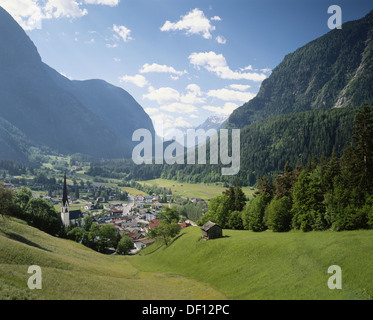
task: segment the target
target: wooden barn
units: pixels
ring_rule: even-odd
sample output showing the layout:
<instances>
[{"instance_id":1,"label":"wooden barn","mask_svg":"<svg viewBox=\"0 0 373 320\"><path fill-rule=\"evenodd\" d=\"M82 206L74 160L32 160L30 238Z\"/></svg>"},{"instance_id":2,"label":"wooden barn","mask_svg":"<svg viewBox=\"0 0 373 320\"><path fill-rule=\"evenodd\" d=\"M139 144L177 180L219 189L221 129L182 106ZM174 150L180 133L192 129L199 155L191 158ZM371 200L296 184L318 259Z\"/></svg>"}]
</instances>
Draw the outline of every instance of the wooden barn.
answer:
<instances>
[{"instance_id":1,"label":"wooden barn","mask_svg":"<svg viewBox=\"0 0 373 320\"><path fill-rule=\"evenodd\" d=\"M201 227L202 233L202 238L207 240L212 239L221 238L222 236L222 228L218 225L210 221L209 221Z\"/></svg>"}]
</instances>

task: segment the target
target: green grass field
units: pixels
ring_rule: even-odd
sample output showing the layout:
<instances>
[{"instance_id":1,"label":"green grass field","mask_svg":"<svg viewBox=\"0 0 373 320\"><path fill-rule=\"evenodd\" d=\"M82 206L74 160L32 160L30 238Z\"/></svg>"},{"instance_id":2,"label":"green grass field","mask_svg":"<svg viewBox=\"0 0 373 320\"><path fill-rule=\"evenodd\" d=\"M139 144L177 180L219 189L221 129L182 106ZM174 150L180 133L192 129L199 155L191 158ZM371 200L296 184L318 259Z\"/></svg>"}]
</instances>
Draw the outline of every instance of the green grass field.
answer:
<instances>
[{"instance_id":1,"label":"green grass field","mask_svg":"<svg viewBox=\"0 0 373 320\"><path fill-rule=\"evenodd\" d=\"M153 250L151 246L144 250L141 256L136 256L131 259L133 265L144 270L153 271L174 272L214 286L229 299L328 299L373 299L373 266L372 262L373 246L373 230L351 231L338 233L329 231L305 233L293 231L288 233L276 233L269 231L258 233L247 231L223 230L223 238L207 241L201 239L201 230L197 227L190 227L183 230L181 236L169 247L163 247L148 255ZM326 284L331 275L326 272L331 265L339 265L342 270L342 290L330 290Z\"/></svg>"},{"instance_id":2,"label":"green grass field","mask_svg":"<svg viewBox=\"0 0 373 320\"><path fill-rule=\"evenodd\" d=\"M25 224L12 219L4 221L0 216L0 300L9 299L60 299L64 300L117 299L141 300L156 299L221 299L225 298L220 292L207 284L173 273L145 271L131 265L131 257L102 255L72 241L55 238ZM32 275L27 273L30 265L37 265L41 267L42 273L42 290L30 290L27 285L28 278Z\"/></svg>"},{"instance_id":3,"label":"green grass field","mask_svg":"<svg viewBox=\"0 0 373 320\"><path fill-rule=\"evenodd\" d=\"M373 242L373 230L342 232L312 232L308 233L296 232L283 233L238 231L224 230L224 238L207 241L200 239L200 230L197 226L187 228L167 247L154 244L135 256L108 256L97 253L75 242L52 237L17 220L0 218L0 299L134 299L138 300L157 299L175 299L188 300L217 299L373 299L373 268L372 264ZM27 272L29 265L39 265L42 270L42 290L29 290L26 282L30 276ZM339 265L342 270L342 290L330 290L326 284L330 276L327 272L329 265Z\"/></svg>"},{"instance_id":4,"label":"green grass field","mask_svg":"<svg viewBox=\"0 0 373 320\"><path fill-rule=\"evenodd\" d=\"M222 184L198 184L182 183L177 181L162 179L153 179L155 180L139 181L139 183L149 185L156 185L159 187L164 187L171 190L174 195L179 195L184 198L199 198L207 200L222 194L227 188L223 187ZM251 197L255 191L250 189L250 187L243 187L242 189L246 196Z\"/></svg>"}]
</instances>

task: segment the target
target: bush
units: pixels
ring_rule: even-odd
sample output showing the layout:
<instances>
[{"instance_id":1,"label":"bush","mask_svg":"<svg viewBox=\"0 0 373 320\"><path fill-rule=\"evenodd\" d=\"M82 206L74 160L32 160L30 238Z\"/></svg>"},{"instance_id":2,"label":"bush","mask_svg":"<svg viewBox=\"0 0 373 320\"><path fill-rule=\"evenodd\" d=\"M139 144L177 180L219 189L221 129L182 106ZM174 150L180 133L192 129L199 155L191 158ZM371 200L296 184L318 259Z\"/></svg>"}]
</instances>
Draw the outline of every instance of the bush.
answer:
<instances>
[{"instance_id":1,"label":"bush","mask_svg":"<svg viewBox=\"0 0 373 320\"><path fill-rule=\"evenodd\" d=\"M27 204L24 211L25 213L27 223L28 222L33 226L39 229L52 235L57 235L62 231L62 227L61 222L59 216L52 205L45 200L40 198L31 198Z\"/></svg>"},{"instance_id":2,"label":"bush","mask_svg":"<svg viewBox=\"0 0 373 320\"><path fill-rule=\"evenodd\" d=\"M231 229L236 230L240 230L244 229L242 218L242 211L233 211L230 215L228 222L228 227Z\"/></svg>"},{"instance_id":3,"label":"bush","mask_svg":"<svg viewBox=\"0 0 373 320\"><path fill-rule=\"evenodd\" d=\"M292 205L288 197L274 198L267 207L266 210L267 226L271 229L276 232L288 232L291 228L291 222L292 218L291 209Z\"/></svg>"},{"instance_id":4,"label":"bush","mask_svg":"<svg viewBox=\"0 0 373 320\"><path fill-rule=\"evenodd\" d=\"M130 250L134 248L133 242L132 241L128 236L124 235L123 235L118 244L116 252L119 254L124 255L125 255L129 254Z\"/></svg>"},{"instance_id":5,"label":"bush","mask_svg":"<svg viewBox=\"0 0 373 320\"><path fill-rule=\"evenodd\" d=\"M264 222L264 217L266 205L265 195L266 194L262 193L249 202L246 206L243 212L243 222L244 228L253 231L258 232L266 230L266 226Z\"/></svg>"}]
</instances>

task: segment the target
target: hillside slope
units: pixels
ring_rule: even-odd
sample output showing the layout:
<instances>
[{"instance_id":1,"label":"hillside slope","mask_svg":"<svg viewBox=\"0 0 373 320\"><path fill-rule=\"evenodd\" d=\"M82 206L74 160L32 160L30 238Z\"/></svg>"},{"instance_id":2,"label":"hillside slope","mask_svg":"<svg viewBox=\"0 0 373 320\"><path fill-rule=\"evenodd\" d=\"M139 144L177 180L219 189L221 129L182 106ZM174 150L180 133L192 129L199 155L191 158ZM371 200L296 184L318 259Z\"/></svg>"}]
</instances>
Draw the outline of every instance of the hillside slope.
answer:
<instances>
[{"instance_id":1,"label":"hillside slope","mask_svg":"<svg viewBox=\"0 0 373 320\"><path fill-rule=\"evenodd\" d=\"M373 230L338 232L300 232L278 233L223 230L223 238L209 241L201 240L201 232L199 227L190 227L182 230L181 234L169 246L154 250L158 247L154 245L142 251L142 255L130 256L110 256L100 254L72 241L55 238L27 225L19 220L9 219L4 221L0 219L0 299L54 299L61 300L100 299L158 300L173 299L181 300L262 299L373 299L373 270L371 266L371 253L373 249ZM342 270L342 290L330 290L326 284L330 276L327 272L330 265L339 265ZM42 290L28 290L27 282L30 275L27 271L30 265L39 265L42 271Z\"/></svg>"},{"instance_id":2,"label":"hillside slope","mask_svg":"<svg viewBox=\"0 0 373 320\"><path fill-rule=\"evenodd\" d=\"M294 168L299 163L305 167L309 159L315 156L319 159L323 156L329 158L332 154L333 148L339 156L350 140L355 116L361 108L339 108L337 109L325 109L302 112L289 115L278 115L255 122L241 129L240 148L240 170L237 176L244 185L254 185L261 175L273 176L282 172L287 161ZM209 162L205 165L184 165L162 166L161 178L174 179L186 182L203 182L207 183L219 181L223 179L233 182L236 177L226 176L222 178L221 173L222 164L211 166ZM209 156L209 142L207 148L207 156Z\"/></svg>"},{"instance_id":3,"label":"hillside slope","mask_svg":"<svg viewBox=\"0 0 373 320\"><path fill-rule=\"evenodd\" d=\"M207 284L172 273L156 272L145 272L131 265L129 257L119 256L109 256L100 254L72 241L56 238L29 226L18 220L9 219L4 220L0 216L0 300L13 299L82 300L97 299L101 300L114 299L128 300L159 299L225 299L224 295ZM30 290L27 285L28 278L32 275L27 273L30 265L37 265L41 267L42 273L42 290Z\"/></svg>"},{"instance_id":4,"label":"hillside slope","mask_svg":"<svg viewBox=\"0 0 373 320\"><path fill-rule=\"evenodd\" d=\"M24 145L33 146L45 146L60 153L66 154L81 153L90 155L100 159L130 157L132 152L132 133L139 128L145 128L154 133L153 123L143 109L125 90L113 86L102 80L78 81L71 81L47 65L43 63L36 47L24 31L8 13L0 7L0 116L29 139L14 138L12 148L6 147L6 141L0 139L1 159L7 159L21 161L28 157L27 152L18 153ZM0 130L4 129L1 121Z\"/></svg>"},{"instance_id":5,"label":"hillside slope","mask_svg":"<svg viewBox=\"0 0 373 320\"><path fill-rule=\"evenodd\" d=\"M308 43L294 52L285 56L284 60L275 68L269 78L264 80L256 97L234 111L228 120L226 127L233 127L242 128L254 122L274 115L295 113L310 110L361 106L364 102L373 103L373 10L363 18L343 24L342 29L336 29Z\"/></svg>"},{"instance_id":6,"label":"hillside slope","mask_svg":"<svg viewBox=\"0 0 373 320\"><path fill-rule=\"evenodd\" d=\"M171 246L161 248L153 253L142 256L135 256L130 260L134 266L147 271L174 272L212 285L227 296L227 298L236 300L247 299L253 300L284 299L296 300L305 299L325 300L344 299L373 299L373 269L371 263L371 254L373 250L373 230L352 231L344 232L331 232L327 231L306 233L295 231L284 233L276 233L269 231L258 233L247 231L223 230L223 238L206 241L201 239L201 231L199 227L190 227L183 230L181 235ZM342 271L342 290L330 290L327 284L330 275L327 271L330 265L339 265ZM149 247L143 253L150 253L153 248Z\"/></svg>"}]
</instances>

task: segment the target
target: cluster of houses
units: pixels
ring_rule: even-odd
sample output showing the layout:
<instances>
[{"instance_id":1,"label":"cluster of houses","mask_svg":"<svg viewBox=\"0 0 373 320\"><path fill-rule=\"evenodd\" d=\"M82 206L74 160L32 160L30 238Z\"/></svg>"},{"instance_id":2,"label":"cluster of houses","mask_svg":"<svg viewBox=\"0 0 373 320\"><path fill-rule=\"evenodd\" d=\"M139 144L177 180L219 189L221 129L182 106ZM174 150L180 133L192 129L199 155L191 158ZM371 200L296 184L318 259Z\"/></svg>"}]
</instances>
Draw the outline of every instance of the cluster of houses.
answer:
<instances>
[{"instance_id":1,"label":"cluster of houses","mask_svg":"<svg viewBox=\"0 0 373 320\"><path fill-rule=\"evenodd\" d=\"M61 217L65 221L65 225L82 225L84 216L91 215L98 225L113 224L118 230L121 235L125 234L129 236L134 244L134 248L130 253L135 253L148 246L155 241L146 237L149 230L156 228L159 224L158 215L162 208L165 204L159 203L157 195L150 196L146 196L139 194L128 202L114 202L106 203L106 200L112 201L114 199L106 199L102 197L95 198L89 197L92 202L84 201L82 206L83 212L79 210L70 211L69 204L81 203L76 199L67 196L66 179L65 177L64 186L64 194L62 198L43 197L48 201L54 204L61 204L62 200ZM213 223L209 222L201 228L203 239L210 239L222 237L221 228ZM179 223L181 228L185 228L191 225L195 225L192 221L189 220ZM18 187L10 184L4 184L5 187L14 189ZM197 202L204 201L203 199L192 198L190 202ZM103 211L96 210L97 204L102 204ZM36 198L40 195L32 195Z\"/></svg>"},{"instance_id":2,"label":"cluster of houses","mask_svg":"<svg viewBox=\"0 0 373 320\"><path fill-rule=\"evenodd\" d=\"M145 196L142 194L138 194L135 198L136 207L138 208L142 208L146 207L151 206L157 210L161 209L162 208L164 204L161 203L157 200L159 200L159 196L157 195L149 196Z\"/></svg>"}]
</instances>

